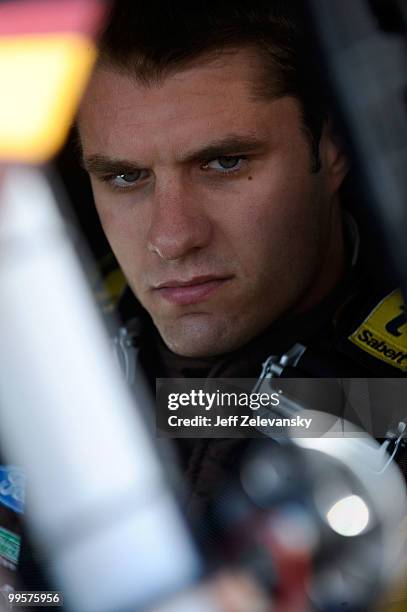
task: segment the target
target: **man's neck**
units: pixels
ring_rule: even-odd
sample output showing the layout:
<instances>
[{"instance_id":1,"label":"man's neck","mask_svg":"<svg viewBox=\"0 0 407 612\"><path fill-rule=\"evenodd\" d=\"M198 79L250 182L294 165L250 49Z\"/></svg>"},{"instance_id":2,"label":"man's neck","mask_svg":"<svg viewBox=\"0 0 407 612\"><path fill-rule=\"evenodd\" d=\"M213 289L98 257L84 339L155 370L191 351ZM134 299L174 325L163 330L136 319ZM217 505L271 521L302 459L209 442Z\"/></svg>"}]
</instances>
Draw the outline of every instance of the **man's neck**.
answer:
<instances>
[{"instance_id":1,"label":"man's neck","mask_svg":"<svg viewBox=\"0 0 407 612\"><path fill-rule=\"evenodd\" d=\"M290 314L299 314L311 309L323 300L334 288L342 279L348 267L347 262L352 260L351 253L348 253L345 237L346 230L341 209L337 206L331 220L330 229L324 239L323 257L317 270L307 289L302 295L295 305L291 310Z\"/></svg>"}]
</instances>

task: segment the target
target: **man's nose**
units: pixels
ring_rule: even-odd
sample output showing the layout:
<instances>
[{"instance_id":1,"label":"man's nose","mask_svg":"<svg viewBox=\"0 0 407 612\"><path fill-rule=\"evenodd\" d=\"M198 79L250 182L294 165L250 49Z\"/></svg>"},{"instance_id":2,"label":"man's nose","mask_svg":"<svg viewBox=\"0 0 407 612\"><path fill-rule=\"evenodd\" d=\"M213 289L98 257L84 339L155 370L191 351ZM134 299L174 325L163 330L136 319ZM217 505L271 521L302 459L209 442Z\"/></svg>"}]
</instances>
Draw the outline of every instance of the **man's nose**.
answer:
<instances>
[{"instance_id":1,"label":"man's nose","mask_svg":"<svg viewBox=\"0 0 407 612\"><path fill-rule=\"evenodd\" d=\"M180 185L174 184L156 191L152 204L151 221L148 236L148 246L149 250L156 253L161 259L169 261L181 259L194 250L206 247L211 240L212 226L210 219L198 199Z\"/></svg>"}]
</instances>

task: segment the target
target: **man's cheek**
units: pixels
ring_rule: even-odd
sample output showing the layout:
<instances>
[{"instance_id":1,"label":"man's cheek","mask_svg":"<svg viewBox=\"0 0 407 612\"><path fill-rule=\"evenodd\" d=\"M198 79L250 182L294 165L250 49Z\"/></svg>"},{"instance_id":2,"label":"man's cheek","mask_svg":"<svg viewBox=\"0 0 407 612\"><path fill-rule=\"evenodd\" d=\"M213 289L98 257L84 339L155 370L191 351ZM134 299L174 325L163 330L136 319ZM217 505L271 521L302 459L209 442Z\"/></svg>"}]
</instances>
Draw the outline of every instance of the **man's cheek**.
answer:
<instances>
[{"instance_id":1,"label":"man's cheek","mask_svg":"<svg viewBox=\"0 0 407 612\"><path fill-rule=\"evenodd\" d=\"M104 230L107 234L110 230L111 232L110 228L113 224L113 207L111 202L109 198L103 193L102 189L98 186L92 186L93 191L95 207L101 223Z\"/></svg>"}]
</instances>

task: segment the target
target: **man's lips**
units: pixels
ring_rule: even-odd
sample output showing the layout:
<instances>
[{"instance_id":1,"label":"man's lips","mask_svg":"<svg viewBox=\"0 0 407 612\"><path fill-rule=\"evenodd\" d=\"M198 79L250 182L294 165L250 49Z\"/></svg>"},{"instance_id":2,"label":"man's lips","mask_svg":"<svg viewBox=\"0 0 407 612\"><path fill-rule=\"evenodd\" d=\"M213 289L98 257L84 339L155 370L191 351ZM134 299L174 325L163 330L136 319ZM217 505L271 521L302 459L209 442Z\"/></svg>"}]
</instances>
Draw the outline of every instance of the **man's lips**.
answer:
<instances>
[{"instance_id":1,"label":"man's lips","mask_svg":"<svg viewBox=\"0 0 407 612\"><path fill-rule=\"evenodd\" d=\"M201 301L221 287L233 277L228 277L206 276L198 276L185 281L181 280L168 280L154 287L154 291L159 294L162 298L171 303L179 305L187 305L196 303Z\"/></svg>"}]
</instances>

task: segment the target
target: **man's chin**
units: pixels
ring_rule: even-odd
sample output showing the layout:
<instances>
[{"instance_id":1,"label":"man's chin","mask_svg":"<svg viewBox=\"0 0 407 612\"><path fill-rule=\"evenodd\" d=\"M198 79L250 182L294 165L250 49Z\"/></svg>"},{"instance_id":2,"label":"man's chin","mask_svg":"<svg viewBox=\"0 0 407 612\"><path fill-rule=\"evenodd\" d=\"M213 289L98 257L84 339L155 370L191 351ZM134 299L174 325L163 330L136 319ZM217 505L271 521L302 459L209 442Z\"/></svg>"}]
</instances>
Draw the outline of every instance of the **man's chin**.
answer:
<instances>
[{"instance_id":1,"label":"man's chin","mask_svg":"<svg viewBox=\"0 0 407 612\"><path fill-rule=\"evenodd\" d=\"M193 314L179 319L175 322L162 324L156 324L161 337L168 348L175 354L186 357L197 358L213 357L228 352L234 348L228 325L223 321L214 320L213 316L205 314Z\"/></svg>"},{"instance_id":2,"label":"man's chin","mask_svg":"<svg viewBox=\"0 0 407 612\"><path fill-rule=\"evenodd\" d=\"M166 337L162 336L162 338L167 347L175 354L180 356L194 358L204 358L216 356L228 352L226 347L224 350L210 338L195 337L185 338L181 336L173 337L174 336Z\"/></svg>"}]
</instances>

